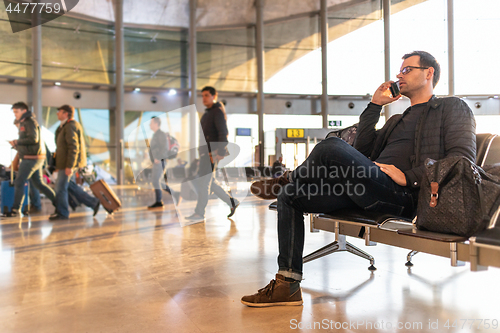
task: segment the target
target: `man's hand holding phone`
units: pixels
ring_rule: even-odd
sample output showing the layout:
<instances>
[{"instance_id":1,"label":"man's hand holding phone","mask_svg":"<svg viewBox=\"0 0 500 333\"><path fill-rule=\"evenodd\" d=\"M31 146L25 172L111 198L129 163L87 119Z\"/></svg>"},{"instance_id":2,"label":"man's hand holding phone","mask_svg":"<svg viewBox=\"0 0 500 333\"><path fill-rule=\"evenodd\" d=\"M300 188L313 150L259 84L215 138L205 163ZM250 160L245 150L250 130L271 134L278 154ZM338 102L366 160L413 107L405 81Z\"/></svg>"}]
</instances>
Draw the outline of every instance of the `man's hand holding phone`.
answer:
<instances>
[{"instance_id":1,"label":"man's hand holding phone","mask_svg":"<svg viewBox=\"0 0 500 333\"><path fill-rule=\"evenodd\" d=\"M375 104L380 105L382 106L393 102L401 98L401 94L399 94L399 87L394 81L387 81L378 87L373 96L371 102ZM391 90L391 85L395 85L393 87L397 85L397 90L398 96L397 94L394 98L392 95Z\"/></svg>"}]
</instances>

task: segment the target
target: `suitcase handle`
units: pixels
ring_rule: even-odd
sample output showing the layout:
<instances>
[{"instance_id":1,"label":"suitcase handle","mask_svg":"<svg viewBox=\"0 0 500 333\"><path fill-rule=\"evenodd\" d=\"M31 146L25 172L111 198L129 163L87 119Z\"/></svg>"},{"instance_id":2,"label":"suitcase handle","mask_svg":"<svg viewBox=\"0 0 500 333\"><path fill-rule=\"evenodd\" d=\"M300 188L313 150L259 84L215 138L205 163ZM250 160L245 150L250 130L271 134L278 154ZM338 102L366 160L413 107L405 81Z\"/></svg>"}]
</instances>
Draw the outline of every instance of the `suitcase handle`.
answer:
<instances>
[{"instance_id":1,"label":"suitcase handle","mask_svg":"<svg viewBox=\"0 0 500 333\"><path fill-rule=\"evenodd\" d=\"M100 191L101 196L106 200L108 204L112 204L112 202L108 199L103 191Z\"/></svg>"}]
</instances>

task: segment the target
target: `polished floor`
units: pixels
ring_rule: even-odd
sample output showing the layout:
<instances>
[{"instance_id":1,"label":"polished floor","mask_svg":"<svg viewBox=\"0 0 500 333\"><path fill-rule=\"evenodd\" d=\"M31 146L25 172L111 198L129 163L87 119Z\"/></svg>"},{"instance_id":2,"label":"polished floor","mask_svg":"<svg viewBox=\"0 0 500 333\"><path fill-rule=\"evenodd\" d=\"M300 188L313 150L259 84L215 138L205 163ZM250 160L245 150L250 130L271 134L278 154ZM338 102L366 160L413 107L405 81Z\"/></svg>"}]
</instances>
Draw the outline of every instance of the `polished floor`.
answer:
<instances>
[{"instance_id":1,"label":"polished floor","mask_svg":"<svg viewBox=\"0 0 500 333\"><path fill-rule=\"evenodd\" d=\"M102 209L94 219L89 208L78 208L68 221L52 223L46 219L52 209L47 207L45 213L19 219L2 219L0 233L0 332L283 332L306 331L331 332L500 332L500 269L491 268L485 272L469 272L469 265L457 268L450 267L448 259L421 254L414 258L415 265L410 271L404 265L408 251L383 245L366 248L360 240L350 240L375 256L377 269L373 274L367 270L368 262L347 253L338 253L305 264L305 279L302 283L304 305L297 307L249 308L240 303L240 296L253 293L266 285L276 272L277 239L276 230L276 213L267 209L268 202L245 196L248 183L239 185L238 195L242 202L232 219L227 219L228 207L218 199L211 199L207 221L190 225L182 220L194 208L194 202L184 200L177 211L170 197L166 198L164 210L148 211L145 206L153 200L152 190L128 188L117 189L125 207L109 217ZM308 253L334 240L334 234L306 232L306 252Z\"/></svg>"}]
</instances>

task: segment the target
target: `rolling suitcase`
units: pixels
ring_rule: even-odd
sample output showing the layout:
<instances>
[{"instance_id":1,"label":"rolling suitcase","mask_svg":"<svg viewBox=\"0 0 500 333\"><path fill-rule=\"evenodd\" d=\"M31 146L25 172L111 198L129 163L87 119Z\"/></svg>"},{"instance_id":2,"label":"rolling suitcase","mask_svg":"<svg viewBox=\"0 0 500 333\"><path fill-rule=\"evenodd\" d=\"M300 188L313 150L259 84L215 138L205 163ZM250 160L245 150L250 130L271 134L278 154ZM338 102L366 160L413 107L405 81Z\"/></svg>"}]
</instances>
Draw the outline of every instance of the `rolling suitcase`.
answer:
<instances>
[{"instance_id":1,"label":"rolling suitcase","mask_svg":"<svg viewBox=\"0 0 500 333\"><path fill-rule=\"evenodd\" d=\"M108 185L104 180L98 180L89 186L94 196L98 198L101 204L108 213L111 214L117 210L121 207L121 201L114 192Z\"/></svg>"},{"instance_id":2,"label":"rolling suitcase","mask_svg":"<svg viewBox=\"0 0 500 333\"><path fill-rule=\"evenodd\" d=\"M14 193L15 191L14 186L13 173L12 169L10 172L10 180L2 181L1 184L1 205L2 213L5 215L11 212L12 206L14 203ZM21 210L25 214L29 211L29 190L27 181L24 188L25 196Z\"/></svg>"}]
</instances>

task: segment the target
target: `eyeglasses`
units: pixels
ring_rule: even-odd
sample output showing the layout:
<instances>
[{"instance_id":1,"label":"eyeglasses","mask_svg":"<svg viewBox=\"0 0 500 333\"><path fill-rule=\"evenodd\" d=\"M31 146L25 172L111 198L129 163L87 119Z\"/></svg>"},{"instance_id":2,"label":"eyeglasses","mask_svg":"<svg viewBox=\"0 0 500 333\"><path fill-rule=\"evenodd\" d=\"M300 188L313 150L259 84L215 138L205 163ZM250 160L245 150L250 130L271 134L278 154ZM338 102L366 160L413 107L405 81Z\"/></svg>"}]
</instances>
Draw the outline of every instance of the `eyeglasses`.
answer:
<instances>
[{"instance_id":1,"label":"eyeglasses","mask_svg":"<svg viewBox=\"0 0 500 333\"><path fill-rule=\"evenodd\" d=\"M408 74L413 70L411 69L427 69L430 67L423 67L411 66L407 66L405 67L401 70L399 74L405 75Z\"/></svg>"}]
</instances>

